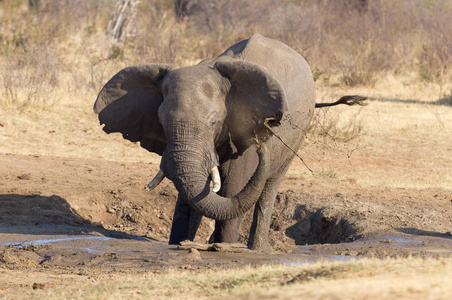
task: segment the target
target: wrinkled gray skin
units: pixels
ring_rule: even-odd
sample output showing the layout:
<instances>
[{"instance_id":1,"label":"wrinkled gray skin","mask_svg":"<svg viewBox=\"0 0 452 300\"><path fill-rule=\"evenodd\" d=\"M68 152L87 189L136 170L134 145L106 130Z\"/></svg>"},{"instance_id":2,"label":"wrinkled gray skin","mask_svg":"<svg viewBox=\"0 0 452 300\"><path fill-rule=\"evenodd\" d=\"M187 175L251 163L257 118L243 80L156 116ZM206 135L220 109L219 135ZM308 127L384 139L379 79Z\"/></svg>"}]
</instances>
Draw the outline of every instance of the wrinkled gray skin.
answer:
<instances>
[{"instance_id":1,"label":"wrinkled gray skin","mask_svg":"<svg viewBox=\"0 0 452 300\"><path fill-rule=\"evenodd\" d=\"M166 177L172 181L179 192L172 225L170 244L176 244L183 240L193 239L202 216L216 219L215 230L211 238L211 242L237 242L240 223L244 213L254 206L254 214L249 239L249 248L267 252L271 251L268 236L273 206L278 188L295 154L272 133L279 136L296 152L300 147L315 107L315 97L314 84L310 68L302 56L283 43L256 34L234 45L217 58L205 60L196 65L172 70L169 65L149 64L129 67L119 72L104 86L97 99L94 108L106 133L121 132L125 138L135 142L140 141L143 148L162 156L160 167ZM210 172L215 165L219 167L221 178L221 190L217 193L210 191Z\"/></svg>"}]
</instances>

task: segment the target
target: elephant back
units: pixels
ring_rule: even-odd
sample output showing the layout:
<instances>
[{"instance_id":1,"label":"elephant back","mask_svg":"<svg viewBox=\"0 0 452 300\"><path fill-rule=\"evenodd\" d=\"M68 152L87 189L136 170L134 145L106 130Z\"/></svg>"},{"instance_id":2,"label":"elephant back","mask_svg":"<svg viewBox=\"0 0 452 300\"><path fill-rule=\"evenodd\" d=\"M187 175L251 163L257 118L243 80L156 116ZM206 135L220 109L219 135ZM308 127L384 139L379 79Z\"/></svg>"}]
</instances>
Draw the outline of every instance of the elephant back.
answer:
<instances>
[{"instance_id":1,"label":"elephant back","mask_svg":"<svg viewBox=\"0 0 452 300\"><path fill-rule=\"evenodd\" d=\"M311 70L305 59L297 52L285 44L276 40L265 37L259 34L255 34L248 39L243 40L232 46L220 56L227 56L243 60L257 64L268 69L284 88L287 98L289 111L313 112L315 104L315 94L314 83Z\"/></svg>"}]
</instances>

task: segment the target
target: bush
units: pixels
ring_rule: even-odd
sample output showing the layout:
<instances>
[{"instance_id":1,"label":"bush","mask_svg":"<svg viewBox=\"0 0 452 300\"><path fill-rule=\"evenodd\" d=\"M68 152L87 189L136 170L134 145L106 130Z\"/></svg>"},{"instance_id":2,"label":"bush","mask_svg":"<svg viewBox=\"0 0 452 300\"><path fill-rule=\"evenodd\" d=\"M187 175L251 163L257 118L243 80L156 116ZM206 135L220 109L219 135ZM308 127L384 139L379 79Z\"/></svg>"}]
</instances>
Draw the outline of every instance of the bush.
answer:
<instances>
[{"instance_id":1,"label":"bush","mask_svg":"<svg viewBox=\"0 0 452 300\"><path fill-rule=\"evenodd\" d=\"M415 73L426 82L444 81L451 74L450 67L452 60L452 23L448 20L452 12L452 3L447 1L407 0L403 1L365 0L226 0L191 1L196 4L181 17L177 19L173 1L161 0L143 1L138 5L136 16L130 20L130 34L126 36L123 45L110 45L105 35L109 19L115 11L115 1L111 0L41 0L37 1L13 0L2 0L0 4L0 72L1 102L37 102L48 101L47 93L60 89L60 93L95 93L110 76L127 65L146 62L159 62L174 63L179 66L195 63L202 59L217 56L232 44L256 32L282 41L301 53L315 71L315 79L321 83L339 77L339 84L346 86L373 86L384 73Z\"/></svg>"},{"instance_id":2,"label":"bush","mask_svg":"<svg viewBox=\"0 0 452 300\"><path fill-rule=\"evenodd\" d=\"M360 109L347 117L348 118L341 118L341 113L336 109L322 108L324 109L317 109L314 114L313 119L310 126L307 130L307 135L309 139L313 141L326 140L330 140L334 142L348 142L359 137L362 130L362 121L360 118Z\"/></svg>"}]
</instances>

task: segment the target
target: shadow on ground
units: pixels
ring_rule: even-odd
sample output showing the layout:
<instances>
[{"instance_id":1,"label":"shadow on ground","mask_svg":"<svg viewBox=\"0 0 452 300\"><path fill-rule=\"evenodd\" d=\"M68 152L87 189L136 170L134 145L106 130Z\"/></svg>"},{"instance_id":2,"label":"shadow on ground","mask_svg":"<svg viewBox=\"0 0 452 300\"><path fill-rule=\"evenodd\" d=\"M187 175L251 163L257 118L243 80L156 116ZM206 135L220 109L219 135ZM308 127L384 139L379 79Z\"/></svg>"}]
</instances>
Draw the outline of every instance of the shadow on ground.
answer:
<instances>
[{"instance_id":1,"label":"shadow on ground","mask_svg":"<svg viewBox=\"0 0 452 300\"><path fill-rule=\"evenodd\" d=\"M397 231L412 235L421 236L437 237L442 238L452 239L452 236L451 232L445 233L438 232L432 231L421 230L416 228L396 228Z\"/></svg>"},{"instance_id":2,"label":"shadow on ground","mask_svg":"<svg viewBox=\"0 0 452 300\"><path fill-rule=\"evenodd\" d=\"M63 234L72 235L77 235L84 234L88 232L96 232L104 236L116 238L137 239L145 239L140 237L113 230L108 230L98 224L93 223L79 215L70 205L65 199L55 195L50 196L9 194L2 194L0 197L0 233L15 234L29 234L32 227L37 235L40 231L44 231L49 235Z\"/></svg>"},{"instance_id":3,"label":"shadow on ground","mask_svg":"<svg viewBox=\"0 0 452 300\"><path fill-rule=\"evenodd\" d=\"M296 245L306 245L330 243L339 243L350 242L360 238L357 234L357 230L356 225L352 224L345 216L340 213L326 209L326 208L311 209L304 205L300 205L295 209L294 218L297 222L286 229L285 234L290 238L294 239Z\"/></svg>"},{"instance_id":4,"label":"shadow on ground","mask_svg":"<svg viewBox=\"0 0 452 300\"><path fill-rule=\"evenodd\" d=\"M424 101L411 99L407 99L387 98L368 98L369 101L391 102L401 103L412 104L424 104L435 105L448 106L452 106L452 96L448 96L450 97L445 97L437 100L435 101Z\"/></svg>"}]
</instances>

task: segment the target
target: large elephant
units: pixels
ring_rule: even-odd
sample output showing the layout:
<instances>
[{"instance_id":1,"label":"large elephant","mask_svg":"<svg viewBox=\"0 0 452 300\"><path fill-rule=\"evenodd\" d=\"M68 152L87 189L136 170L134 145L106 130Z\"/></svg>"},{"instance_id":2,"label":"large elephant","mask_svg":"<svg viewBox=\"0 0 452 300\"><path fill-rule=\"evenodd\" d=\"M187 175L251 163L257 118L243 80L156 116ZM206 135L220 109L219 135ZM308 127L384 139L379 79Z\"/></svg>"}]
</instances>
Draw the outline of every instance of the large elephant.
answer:
<instances>
[{"instance_id":1,"label":"large elephant","mask_svg":"<svg viewBox=\"0 0 452 300\"><path fill-rule=\"evenodd\" d=\"M278 188L297 150L301 145L316 104L313 78L308 64L300 54L281 42L256 34L248 39L236 43L217 58L203 60L197 65L177 69L161 64L147 64L128 67L116 74L102 89L94 105L94 111L99 114L100 123L105 125L103 129L106 133L121 132L124 138L134 142L140 142L142 147L161 156L160 172L148 187L152 189L166 176L173 182L179 194L175 208L169 244L176 244L187 239L193 239L203 215L216 220L215 230L211 238L211 242L237 242L240 223L245 213L255 205L248 246L252 249L271 252L268 236L273 206ZM337 102L322 105L351 104L360 97L348 96Z\"/></svg>"}]
</instances>

